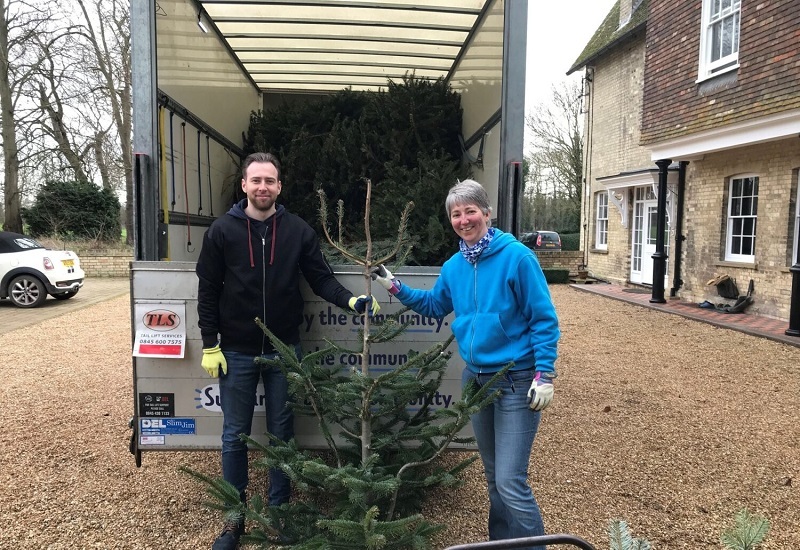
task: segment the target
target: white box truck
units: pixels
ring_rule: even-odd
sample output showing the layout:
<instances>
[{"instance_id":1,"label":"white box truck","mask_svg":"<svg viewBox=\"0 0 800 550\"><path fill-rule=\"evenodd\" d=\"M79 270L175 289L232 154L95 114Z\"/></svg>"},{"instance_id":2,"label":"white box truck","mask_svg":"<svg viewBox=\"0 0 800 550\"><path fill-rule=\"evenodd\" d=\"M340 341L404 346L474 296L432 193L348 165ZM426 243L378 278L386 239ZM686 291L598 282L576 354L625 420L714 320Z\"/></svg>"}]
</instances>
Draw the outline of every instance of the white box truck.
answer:
<instances>
[{"instance_id":1,"label":"white box truck","mask_svg":"<svg viewBox=\"0 0 800 550\"><path fill-rule=\"evenodd\" d=\"M527 0L428 0L379 2L362 0L240 2L213 0L131 0L132 52L132 83L134 114L134 260L131 266L132 289L131 306L134 387L131 450L140 466L143 452L220 448L221 418L216 383L199 367L202 349L197 320L197 281L194 270L205 229L229 208L222 199L240 180L238 172L251 113L290 101L302 101L343 89L376 90L411 73L418 78L443 78L462 96L464 156L472 162L474 177L486 186L495 207L495 225L517 234L523 150ZM354 338L360 318L338 310L307 291L303 348L312 351L327 338L343 343ZM424 349L449 337L449 319L439 320L415 316L405 338L371 351L370 368L385 369L402 363L409 349ZM460 361L456 353L434 405L445 407L460 396ZM414 286L431 288L439 268L403 269L397 274ZM333 266L340 281L357 294L363 293L363 276L353 267ZM309 448L323 444L312 423L300 418L296 427L298 443ZM331 357L332 364L355 366L360 356L341 354ZM256 414L252 435L258 440L264 432L265 421ZM383 313L399 310L398 303L385 303Z\"/></svg>"}]
</instances>

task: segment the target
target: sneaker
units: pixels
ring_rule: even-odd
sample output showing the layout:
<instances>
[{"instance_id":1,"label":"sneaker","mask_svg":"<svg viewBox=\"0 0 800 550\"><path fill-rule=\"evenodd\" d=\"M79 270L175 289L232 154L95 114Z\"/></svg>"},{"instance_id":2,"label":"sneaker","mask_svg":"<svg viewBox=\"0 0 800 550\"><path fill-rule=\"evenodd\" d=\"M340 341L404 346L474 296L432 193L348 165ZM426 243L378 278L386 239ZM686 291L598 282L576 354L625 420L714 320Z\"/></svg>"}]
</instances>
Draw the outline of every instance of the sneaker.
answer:
<instances>
[{"instance_id":1,"label":"sneaker","mask_svg":"<svg viewBox=\"0 0 800 550\"><path fill-rule=\"evenodd\" d=\"M240 538L244 531L244 522L230 522L225 524L221 534L217 537L212 546L212 550L234 550L238 548Z\"/></svg>"}]
</instances>

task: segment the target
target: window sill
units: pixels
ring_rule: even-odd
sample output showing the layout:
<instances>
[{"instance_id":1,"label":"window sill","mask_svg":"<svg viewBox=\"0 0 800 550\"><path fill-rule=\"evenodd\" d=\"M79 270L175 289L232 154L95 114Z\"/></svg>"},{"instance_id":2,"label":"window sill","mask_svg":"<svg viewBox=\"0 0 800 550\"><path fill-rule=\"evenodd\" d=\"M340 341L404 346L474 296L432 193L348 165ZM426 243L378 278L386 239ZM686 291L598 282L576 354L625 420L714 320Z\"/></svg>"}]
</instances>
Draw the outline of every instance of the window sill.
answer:
<instances>
[{"instance_id":1,"label":"window sill","mask_svg":"<svg viewBox=\"0 0 800 550\"><path fill-rule=\"evenodd\" d=\"M717 266L726 267L746 269L754 270L758 271L758 263L756 262L750 263L746 262L742 262L726 261L714 261L713 265Z\"/></svg>"},{"instance_id":2,"label":"window sill","mask_svg":"<svg viewBox=\"0 0 800 550\"><path fill-rule=\"evenodd\" d=\"M598 254L607 255L608 253L608 249L600 249L592 248L591 250L590 248L590 253L594 254Z\"/></svg>"},{"instance_id":3,"label":"window sill","mask_svg":"<svg viewBox=\"0 0 800 550\"><path fill-rule=\"evenodd\" d=\"M734 71L738 71L739 67L740 67L739 63L735 63L735 64L713 73L703 76L699 76L695 83L700 84L716 78Z\"/></svg>"}]
</instances>

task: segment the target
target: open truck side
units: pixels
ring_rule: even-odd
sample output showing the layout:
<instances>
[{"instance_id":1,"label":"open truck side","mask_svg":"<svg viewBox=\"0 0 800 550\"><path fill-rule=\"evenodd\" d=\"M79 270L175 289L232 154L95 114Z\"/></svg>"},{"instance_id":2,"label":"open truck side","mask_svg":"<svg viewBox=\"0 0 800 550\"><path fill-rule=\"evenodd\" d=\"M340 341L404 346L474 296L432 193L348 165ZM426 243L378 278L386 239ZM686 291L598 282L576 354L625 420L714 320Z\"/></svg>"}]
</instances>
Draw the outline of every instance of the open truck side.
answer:
<instances>
[{"instance_id":1,"label":"open truck side","mask_svg":"<svg viewBox=\"0 0 800 550\"><path fill-rule=\"evenodd\" d=\"M527 2L523 0L431 0L424 2L337 0L310 2L267 1L131 0L133 96L134 104L134 252L131 311L133 349L134 409L131 448L139 465L143 451L215 449L220 447L221 418L214 381L199 366L202 349L196 314L197 284L194 269L206 227L231 206L224 199L240 181L239 168L251 112L289 101L304 101L348 87L357 90L376 89L411 72L418 77L443 78L462 96L464 156L473 164L474 176L486 186L496 210L495 225L517 234L522 173ZM346 341L357 327L358 318L336 310L307 291L303 348L310 351L325 338ZM411 349L447 338L449 322L420 318L408 339L376 352L376 367L391 368ZM439 407L458 397L461 364L455 359L440 396ZM422 289L433 285L439 268L408 269L397 274ZM353 291L363 288L363 277L351 267L334 267L341 282ZM320 442L312 425L297 427L299 444L312 447ZM350 365L356 357L332 357L337 364ZM256 414L253 436L263 431Z\"/></svg>"}]
</instances>

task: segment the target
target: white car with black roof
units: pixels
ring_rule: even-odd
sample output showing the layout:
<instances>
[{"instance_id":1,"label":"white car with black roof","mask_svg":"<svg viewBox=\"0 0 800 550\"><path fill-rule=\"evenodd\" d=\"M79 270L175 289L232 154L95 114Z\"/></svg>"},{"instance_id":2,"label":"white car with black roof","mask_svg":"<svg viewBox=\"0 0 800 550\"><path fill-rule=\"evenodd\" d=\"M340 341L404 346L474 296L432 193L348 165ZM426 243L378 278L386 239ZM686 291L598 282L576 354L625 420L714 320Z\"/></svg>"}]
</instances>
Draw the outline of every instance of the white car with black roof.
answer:
<instances>
[{"instance_id":1,"label":"white car with black roof","mask_svg":"<svg viewBox=\"0 0 800 550\"><path fill-rule=\"evenodd\" d=\"M67 250L56 250L47 248L31 237L14 232L0 231L0 299L9 299L12 304L21 308L31 308L39 306L44 302L48 294L59 300L66 300L76 295L84 283L85 274L80 265L80 260L75 252Z\"/></svg>"}]
</instances>

